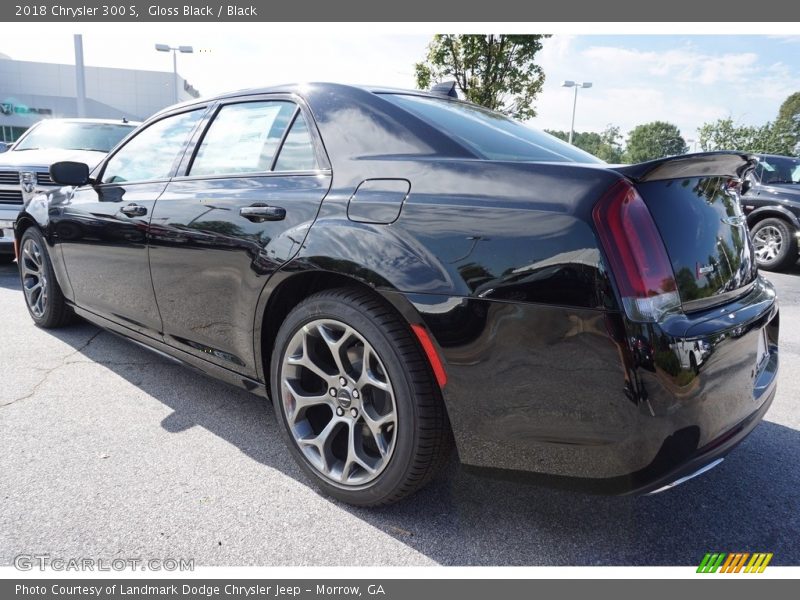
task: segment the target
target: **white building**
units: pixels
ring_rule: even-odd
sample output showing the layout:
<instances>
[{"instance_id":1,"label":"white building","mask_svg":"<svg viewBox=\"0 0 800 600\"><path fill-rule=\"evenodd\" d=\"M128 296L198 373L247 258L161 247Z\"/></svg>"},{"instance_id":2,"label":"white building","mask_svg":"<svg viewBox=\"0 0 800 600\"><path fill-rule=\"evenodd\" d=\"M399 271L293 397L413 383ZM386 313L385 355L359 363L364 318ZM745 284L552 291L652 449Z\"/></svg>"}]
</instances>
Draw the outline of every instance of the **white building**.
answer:
<instances>
[{"instance_id":1,"label":"white building","mask_svg":"<svg viewBox=\"0 0 800 600\"><path fill-rule=\"evenodd\" d=\"M0 53L0 141L13 142L32 124L46 117L78 117L75 65L21 61L14 60ZM126 118L132 121L141 121L161 109L174 103L174 76L172 72L149 71L85 66L85 86L86 92L85 117L119 119ZM199 93L180 76L178 77L179 102L197 97Z\"/></svg>"}]
</instances>

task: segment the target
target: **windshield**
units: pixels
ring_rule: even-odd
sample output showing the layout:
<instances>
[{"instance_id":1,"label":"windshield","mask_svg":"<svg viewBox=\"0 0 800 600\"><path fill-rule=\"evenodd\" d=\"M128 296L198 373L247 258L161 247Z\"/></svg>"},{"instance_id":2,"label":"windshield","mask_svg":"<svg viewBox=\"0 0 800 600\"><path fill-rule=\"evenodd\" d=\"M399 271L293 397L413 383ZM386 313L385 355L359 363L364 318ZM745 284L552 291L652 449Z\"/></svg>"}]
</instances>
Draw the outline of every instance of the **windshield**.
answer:
<instances>
[{"instance_id":1,"label":"windshield","mask_svg":"<svg viewBox=\"0 0 800 600\"><path fill-rule=\"evenodd\" d=\"M758 157L758 163L755 171L756 175L761 183L766 185L783 184L796 184L800 183L800 158L767 156L765 157Z\"/></svg>"},{"instance_id":2,"label":"windshield","mask_svg":"<svg viewBox=\"0 0 800 600\"><path fill-rule=\"evenodd\" d=\"M108 152L135 127L129 124L116 124L94 123L62 121L45 121L36 126L32 131L22 139L15 149L16 151L54 148L76 150L91 150L103 152Z\"/></svg>"},{"instance_id":3,"label":"windshield","mask_svg":"<svg viewBox=\"0 0 800 600\"><path fill-rule=\"evenodd\" d=\"M383 98L414 114L475 152L479 157L491 160L603 163L600 159L546 133L529 127L503 115L475 105L450 100L404 94L382 94Z\"/></svg>"}]
</instances>

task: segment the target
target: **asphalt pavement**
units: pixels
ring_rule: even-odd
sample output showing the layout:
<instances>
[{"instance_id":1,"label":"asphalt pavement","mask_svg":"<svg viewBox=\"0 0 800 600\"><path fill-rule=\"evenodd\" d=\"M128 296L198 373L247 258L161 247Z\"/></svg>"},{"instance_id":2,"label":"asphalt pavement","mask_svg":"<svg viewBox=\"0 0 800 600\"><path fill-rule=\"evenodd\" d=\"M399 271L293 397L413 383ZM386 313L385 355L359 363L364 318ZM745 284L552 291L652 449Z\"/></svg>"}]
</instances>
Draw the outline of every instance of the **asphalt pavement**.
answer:
<instances>
[{"instance_id":1,"label":"asphalt pavement","mask_svg":"<svg viewBox=\"0 0 800 600\"><path fill-rule=\"evenodd\" d=\"M319 495L295 465L280 438L272 412L266 401L178 366L123 339L84 323L53 332L35 328L26 312L14 264L0 269L0 564L11 564L18 554L43 554L65 558L190 558L203 565L692 565L708 551L774 552L773 565L800 565L800 264L791 273L768 275L778 288L781 302L781 368L778 394L764 422L718 468L671 491L650 497L602 497L481 478L462 471L455 461L431 486L399 504L381 509L356 509Z\"/></svg>"}]
</instances>

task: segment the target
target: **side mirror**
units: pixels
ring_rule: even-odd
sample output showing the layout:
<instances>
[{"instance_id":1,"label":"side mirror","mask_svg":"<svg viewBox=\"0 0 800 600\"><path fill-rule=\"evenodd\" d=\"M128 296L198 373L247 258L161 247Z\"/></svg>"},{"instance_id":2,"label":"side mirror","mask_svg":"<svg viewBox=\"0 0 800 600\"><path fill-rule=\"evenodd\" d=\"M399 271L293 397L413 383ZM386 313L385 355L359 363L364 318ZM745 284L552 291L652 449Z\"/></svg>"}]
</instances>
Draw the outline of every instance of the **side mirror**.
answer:
<instances>
[{"instance_id":1,"label":"side mirror","mask_svg":"<svg viewBox=\"0 0 800 600\"><path fill-rule=\"evenodd\" d=\"M83 163L70 161L63 161L52 164L49 169L51 179L57 184L75 186L81 186L89 183L89 166Z\"/></svg>"},{"instance_id":2,"label":"side mirror","mask_svg":"<svg viewBox=\"0 0 800 600\"><path fill-rule=\"evenodd\" d=\"M0 142L0 153L4 153L5 152L9 149L10 146L11 145L5 142Z\"/></svg>"}]
</instances>

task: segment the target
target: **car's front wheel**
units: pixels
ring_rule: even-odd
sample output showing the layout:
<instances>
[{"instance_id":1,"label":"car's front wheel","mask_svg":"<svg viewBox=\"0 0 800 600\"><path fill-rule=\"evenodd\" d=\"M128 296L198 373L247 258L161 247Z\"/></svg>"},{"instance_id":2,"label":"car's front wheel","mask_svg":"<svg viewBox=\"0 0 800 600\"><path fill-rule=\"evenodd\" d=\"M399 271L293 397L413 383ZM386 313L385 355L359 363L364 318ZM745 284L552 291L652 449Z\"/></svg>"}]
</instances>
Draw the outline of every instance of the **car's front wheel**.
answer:
<instances>
[{"instance_id":1,"label":"car's front wheel","mask_svg":"<svg viewBox=\"0 0 800 600\"><path fill-rule=\"evenodd\" d=\"M344 502L364 506L389 504L409 495L427 483L444 463L452 446L450 430L441 396L425 357L405 322L390 308L368 292L346 288L320 292L300 303L284 321L277 336L271 367L271 391L276 414L293 455L304 470L324 492Z\"/></svg>"},{"instance_id":2,"label":"car's front wheel","mask_svg":"<svg viewBox=\"0 0 800 600\"><path fill-rule=\"evenodd\" d=\"M798 243L796 231L788 222L778 218L768 218L757 223L751 232L757 264L762 269L772 271L779 271L789 268L796 263L798 256Z\"/></svg>"},{"instance_id":3,"label":"car's front wheel","mask_svg":"<svg viewBox=\"0 0 800 600\"><path fill-rule=\"evenodd\" d=\"M39 230L34 227L29 227L24 233L21 239L18 262L22 286L27 308L32 318L37 325L44 328L56 328L65 325L71 321L73 315L71 309L67 305L54 273L51 261L44 238Z\"/></svg>"}]
</instances>

